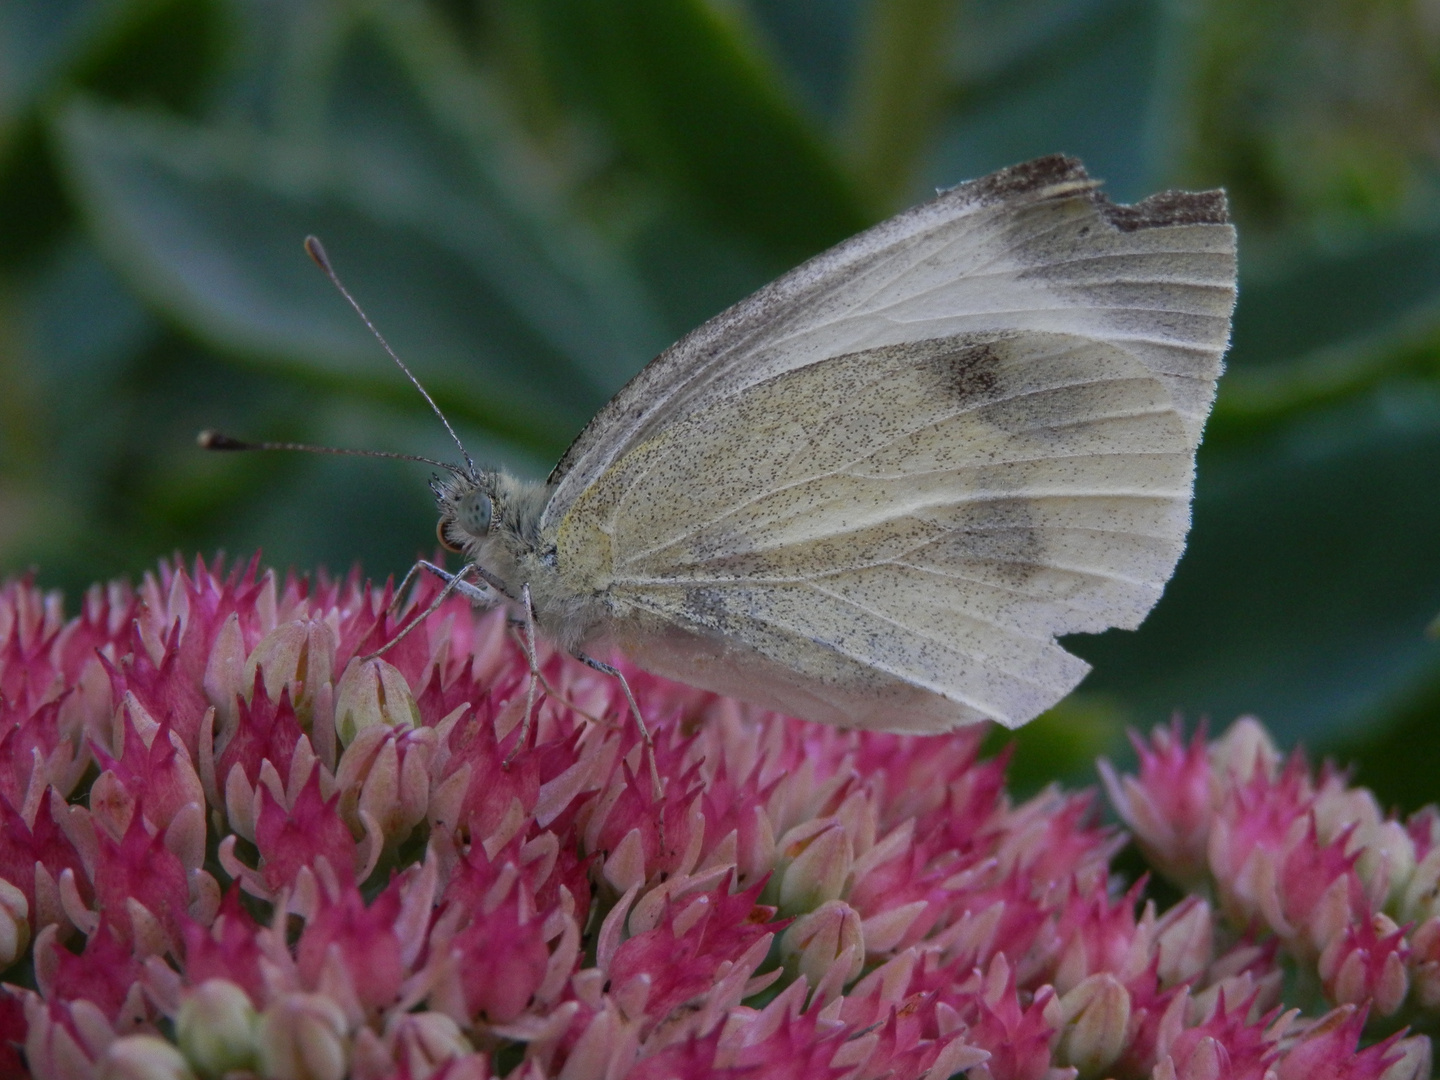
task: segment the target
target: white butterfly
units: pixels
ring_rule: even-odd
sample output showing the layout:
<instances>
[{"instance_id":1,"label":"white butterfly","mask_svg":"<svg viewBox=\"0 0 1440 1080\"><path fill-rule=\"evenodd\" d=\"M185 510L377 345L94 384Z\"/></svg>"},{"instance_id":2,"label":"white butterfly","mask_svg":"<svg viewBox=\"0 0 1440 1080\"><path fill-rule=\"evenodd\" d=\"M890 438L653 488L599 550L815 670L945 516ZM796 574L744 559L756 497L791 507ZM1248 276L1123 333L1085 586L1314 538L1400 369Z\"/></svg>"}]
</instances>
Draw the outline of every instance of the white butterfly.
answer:
<instances>
[{"instance_id":1,"label":"white butterfly","mask_svg":"<svg viewBox=\"0 0 1440 1080\"><path fill-rule=\"evenodd\" d=\"M479 600L508 596L556 643L578 655L615 645L646 670L830 725L935 733L987 718L1015 728L1057 702L1080 682L1089 666L1057 645L1056 635L1137 626L1157 601L1185 545L1196 449L1221 369L1235 294L1236 240L1222 192L1160 194L1131 207L1110 204L1078 162L1055 155L958 186L814 258L692 332L646 367L599 412L543 485L469 467L438 483L441 537L487 585L462 589Z\"/></svg>"}]
</instances>

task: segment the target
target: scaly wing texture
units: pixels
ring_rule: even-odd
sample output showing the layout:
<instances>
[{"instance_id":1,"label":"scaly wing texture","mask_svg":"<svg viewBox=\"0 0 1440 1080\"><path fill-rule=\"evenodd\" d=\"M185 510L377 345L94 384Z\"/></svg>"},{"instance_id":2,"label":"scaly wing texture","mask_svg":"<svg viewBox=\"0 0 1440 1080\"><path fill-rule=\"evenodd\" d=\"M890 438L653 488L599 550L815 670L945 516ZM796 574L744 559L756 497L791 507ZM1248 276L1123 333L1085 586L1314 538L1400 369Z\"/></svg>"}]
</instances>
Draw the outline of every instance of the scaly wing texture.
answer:
<instances>
[{"instance_id":1,"label":"scaly wing texture","mask_svg":"<svg viewBox=\"0 0 1440 1080\"><path fill-rule=\"evenodd\" d=\"M832 700L833 713L742 687L740 694L822 719L870 727L943 727L984 717L1020 724L1068 693L1087 668L1053 642L1055 634L1136 625L1154 604L1184 546L1193 463L1190 435L1162 381L1121 349L1075 336L1032 332L984 339L954 338L859 352L786 373L690 414L627 454L587 491L559 531L559 560L605 590L619 616L621 644L656 668L647 640L678 628L758 653L783 668L782 678ZM694 683L695 657L662 665ZM744 653L702 665L713 670L730 662L744 678ZM915 687L935 698L916 713Z\"/></svg>"},{"instance_id":2,"label":"scaly wing texture","mask_svg":"<svg viewBox=\"0 0 1440 1080\"><path fill-rule=\"evenodd\" d=\"M619 644L650 669L821 721L882 729L936 731L987 717L1018 726L1065 695L1088 669L1054 642L1055 635L1138 625L1160 594L1184 546L1195 447L1213 392L1233 302L1234 239L1215 196L1161 196L1133 208L1113 208L1092 191L1077 166L1048 159L972 184L840 246L693 334L648 368L591 427L609 427L608 441L580 443L551 498L569 507L554 523L560 569L573 589L608 599Z\"/></svg>"}]
</instances>

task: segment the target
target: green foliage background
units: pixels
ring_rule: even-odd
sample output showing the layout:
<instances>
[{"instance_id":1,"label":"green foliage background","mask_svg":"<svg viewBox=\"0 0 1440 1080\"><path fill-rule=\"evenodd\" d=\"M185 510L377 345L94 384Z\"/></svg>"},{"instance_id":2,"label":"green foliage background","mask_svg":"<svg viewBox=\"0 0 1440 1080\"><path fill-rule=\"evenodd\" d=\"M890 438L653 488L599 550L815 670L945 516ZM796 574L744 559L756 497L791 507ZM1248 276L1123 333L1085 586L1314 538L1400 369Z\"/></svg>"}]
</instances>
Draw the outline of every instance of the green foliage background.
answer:
<instances>
[{"instance_id":1,"label":"green foliage background","mask_svg":"<svg viewBox=\"0 0 1440 1080\"><path fill-rule=\"evenodd\" d=\"M943 186L1043 152L1078 153L1124 202L1167 186L1227 186L1241 225L1242 291L1230 364L1201 455L1192 545L1161 605L1140 632L1071 640L1097 669L1080 693L1022 738L1016 769L1032 779L1087 768L1094 753L1122 751L1124 724L1257 712L1284 742L1353 760L1385 799L1410 807L1440 795L1440 648L1424 631L1440 609L1440 10L1426 0L440 0L433 3L282 0L5 0L0 5L0 573L29 569L72 596L94 579L140 572L169 551L263 552L274 564L398 573L434 545L425 469L392 463L273 455L206 455L193 448L196 430L447 455L443 433L299 249L306 232L322 235L340 272L457 423L476 456L541 475L597 407L659 348L797 261Z\"/></svg>"}]
</instances>

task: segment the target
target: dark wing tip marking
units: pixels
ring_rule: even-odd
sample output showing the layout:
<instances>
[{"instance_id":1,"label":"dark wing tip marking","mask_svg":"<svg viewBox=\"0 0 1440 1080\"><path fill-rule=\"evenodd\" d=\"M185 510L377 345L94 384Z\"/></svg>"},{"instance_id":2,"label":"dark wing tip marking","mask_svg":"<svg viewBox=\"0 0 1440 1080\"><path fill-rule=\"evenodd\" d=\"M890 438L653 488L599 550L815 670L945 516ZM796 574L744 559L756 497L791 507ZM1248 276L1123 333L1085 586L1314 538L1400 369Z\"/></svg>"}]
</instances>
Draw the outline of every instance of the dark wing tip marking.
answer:
<instances>
[{"instance_id":1,"label":"dark wing tip marking","mask_svg":"<svg viewBox=\"0 0 1440 1080\"><path fill-rule=\"evenodd\" d=\"M1089 182L1089 177L1082 163L1077 159L1058 154L1054 154L1003 168L993 173L960 185L955 189L982 203L1002 202L1054 186Z\"/></svg>"},{"instance_id":2,"label":"dark wing tip marking","mask_svg":"<svg viewBox=\"0 0 1440 1080\"><path fill-rule=\"evenodd\" d=\"M1219 225L1229 224L1227 199L1224 191L1219 189L1195 193L1173 190L1158 193L1132 205L1116 205L1097 192L1096 198L1102 213L1111 224L1121 232L1132 232L1155 227L1204 224Z\"/></svg>"},{"instance_id":3,"label":"dark wing tip marking","mask_svg":"<svg viewBox=\"0 0 1440 1080\"><path fill-rule=\"evenodd\" d=\"M983 204L992 204L1023 199L1029 195L1072 197L1081 189L1089 188L1087 194L1110 224L1123 233L1157 227L1196 224L1229 224L1227 198L1221 189L1195 193L1173 190L1157 193L1132 206L1113 203L1100 190L1099 182L1091 179L1080 160L1065 155L1055 154L1010 166L942 193L941 198L957 196Z\"/></svg>"}]
</instances>

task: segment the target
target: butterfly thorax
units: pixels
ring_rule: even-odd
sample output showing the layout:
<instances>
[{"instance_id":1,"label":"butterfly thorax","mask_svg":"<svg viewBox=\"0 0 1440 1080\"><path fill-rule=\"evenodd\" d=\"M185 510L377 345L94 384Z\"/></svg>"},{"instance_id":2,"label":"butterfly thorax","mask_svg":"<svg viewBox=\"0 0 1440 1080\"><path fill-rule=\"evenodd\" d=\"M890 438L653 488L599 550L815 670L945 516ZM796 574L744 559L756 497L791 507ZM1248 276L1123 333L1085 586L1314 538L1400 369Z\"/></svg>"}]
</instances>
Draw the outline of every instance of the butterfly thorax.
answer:
<instances>
[{"instance_id":1,"label":"butterfly thorax","mask_svg":"<svg viewBox=\"0 0 1440 1080\"><path fill-rule=\"evenodd\" d=\"M463 553L467 563L477 566L484 581L519 606L524 588L528 584L535 618L544 635L571 652L593 637L606 612L595 600L576 596L574 590L562 582L557 563L554 543L543 537L540 522L552 490L545 484L517 479L503 472L484 472L472 476L458 475L435 483L439 516L438 535L447 548Z\"/></svg>"}]
</instances>

